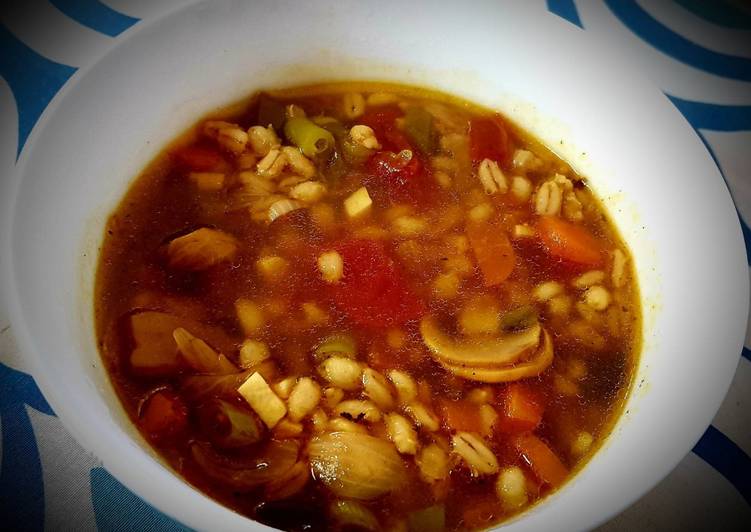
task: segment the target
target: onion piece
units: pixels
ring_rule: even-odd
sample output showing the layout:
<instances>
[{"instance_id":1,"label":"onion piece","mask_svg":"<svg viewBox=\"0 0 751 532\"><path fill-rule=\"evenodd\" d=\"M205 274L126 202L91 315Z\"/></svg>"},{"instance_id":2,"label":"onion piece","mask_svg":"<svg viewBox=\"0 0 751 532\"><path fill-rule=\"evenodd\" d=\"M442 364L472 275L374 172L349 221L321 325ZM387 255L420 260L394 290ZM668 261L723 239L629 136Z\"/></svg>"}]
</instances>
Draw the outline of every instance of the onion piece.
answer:
<instances>
[{"instance_id":1,"label":"onion piece","mask_svg":"<svg viewBox=\"0 0 751 532\"><path fill-rule=\"evenodd\" d=\"M217 352L206 343L202 339L198 338L182 327L178 327L173 332L173 337L183 358L191 368L200 373L225 375L229 374L238 373L238 368L228 359L222 354Z\"/></svg>"},{"instance_id":2,"label":"onion piece","mask_svg":"<svg viewBox=\"0 0 751 532\"><path fill-rule=\"evenodd\" d=\"M311 440L308 449L313 475L337 495L341 497L363 500L369 500L392 491L404 485L407 480L406 467L393 445L389 442L366 434L351 432L333 432L316 437Z\"/></svg>"},{"instance_id":3,"label":"onion piece","mask_svg":"<svg viewBox=\"0 0 751 532\"><path fill-rule=\"evenodd\" d=\"M181 391L191 400L198 401L210 396L237 396L237 388L249 377L253 370L249 370L238 373L226 375L204 375L190 376L183 379L180 386Z\"/></svg>"},{"instance_id":4,"label":"onion piece","mask_svg":"<svg viewBox=\"0 0 751 532\"><path fill-rule=\"evenodd\" d=\"M271 441L258 455L248 462L240 463L221 456L212 450L210 445L203 443L193 443L191 447L192 457L205 473L215 481L239 491L248 491L254 488L280 478L287 474L296 462L298 457L300 445L296 440L285 440L283 441Z\"/></svg>"}]
</instances>

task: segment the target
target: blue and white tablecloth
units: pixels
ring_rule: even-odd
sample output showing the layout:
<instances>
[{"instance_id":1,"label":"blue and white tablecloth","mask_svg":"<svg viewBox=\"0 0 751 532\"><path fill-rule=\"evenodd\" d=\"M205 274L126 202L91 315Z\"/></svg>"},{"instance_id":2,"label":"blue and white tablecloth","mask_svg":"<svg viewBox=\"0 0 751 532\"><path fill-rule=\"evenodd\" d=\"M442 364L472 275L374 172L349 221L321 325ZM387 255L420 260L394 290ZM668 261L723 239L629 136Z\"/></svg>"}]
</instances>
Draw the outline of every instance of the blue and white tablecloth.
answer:
<instances>
[{"instance_id":1,"label":"blue and white tablecloth","mask_svg":"<svg viewBox=\"0 0 751 532\"><path fill-rule=\"evenodd\" d=\"M751 4L746 0L534 0L540 9L552 12L599 39L617 43L617 64L650 77L691 124L716 162L735 200L751 260ZM0 309L0 530L187 530L183 525L160 513L121 485L66 432L38 389L14 343L7 315ZM10 174L29 134L47 104L78 69L86 66L121 39L130 27L179 7L181 0L7 0L0 5L0 180ZM628 510L600 528L604 531L647 530L751 530L751 349L743 348L733 384L718 414L695 448L665 480ZM747 334L746 346L751 346L751 333Z\"/></svg>"}]
</instances>

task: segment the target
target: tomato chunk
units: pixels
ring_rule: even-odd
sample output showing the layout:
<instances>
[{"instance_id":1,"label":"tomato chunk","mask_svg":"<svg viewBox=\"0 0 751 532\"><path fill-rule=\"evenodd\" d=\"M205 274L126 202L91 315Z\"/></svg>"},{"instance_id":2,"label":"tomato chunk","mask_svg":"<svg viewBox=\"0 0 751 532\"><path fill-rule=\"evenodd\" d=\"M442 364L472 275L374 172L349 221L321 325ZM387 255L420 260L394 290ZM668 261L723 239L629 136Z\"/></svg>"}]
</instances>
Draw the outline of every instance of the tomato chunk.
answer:
<instances>
[{"instance_id":1,"label":"tomato chunk","mask_svg":"<svg viewBox=\"0 0 751 532\"><path fill-rule=\"evenodd\" d=\"M173 438L183 433L187 426L188 416L187 408L181 399L173 393L168 391L160 391L153 394L149 399L141 415L141 427L150 438L159 440Z\"/></svg>"},{"instance_id":2,"label":"tomato chunk","mask_svg":"<svg viewBox=\"0 0 751 532\"><path fill-rule=\"evenodd\" d=\"M425 312L425 305L408 286L401 270L381 243L365 240L349 240L334 246L343 259L343 278L338 282L331 285L332 294L335 304L359 325L372 328L381 328L417 319Z\"/></svg>"},{"instance_id":3,"label":"tomato chunk","mask_svg":"<svg viewBox=\"0 0 751 532\"><path fill-rule=\"evenodd\" d=\"M218 150L212 148L200 146L189 146L175 151L173 154L177 161L195 171L208 171L215 170L221 167L225 162L221 154Z\"/></svg>"},{"instance_id":4,"label":"tomato chunk","mask_svg":"<svg viewBox=\"0 0 751 532\"><path fill-rule=\"evenodd\" d=\"M440 399L436 401L436 409L442 419L444 427L450 431L463 431L480 433L484 432L482 417L478 405L465 400L456 401L448 399Z\"/></svg>"},{"instance_id":5,"label":"tomato chunk","mask_svg":"<svg viewBox=\"0 0 751 532\"><path fill-rule=\"evenodd\" d=\"M383 105L369 108L356 122L373 128L376 137L384 150L397 152L406 149L412 148L405 133L402 132L396 125L396 119L403 117L404 113L397 105Z\"/></svg>"},{"instance_id":6,"label":"tomato chunk","mask_svg":"<svg viewBox=\"0 0 751 532\"><path fill-rule=\"evenodd\" d=\"M466 227L466 234L476 258L484 279L485 286L492 286L500 284L507 279L513 270L516 263L516 255L509 239L504 231L490 224L469 222Z\"/></svg>"},{"instance_id":7,"label":"tomato chunk","mask_svg":"<svg viewBox=\"0 0 751 532\"><path fill-rule=\"evenodd\" d=\"M469 127L470 155L473 162L478 163L487 158L497 162L502 165L507 164L510 157L510 147L508 134L503 119L498 115L490 117L476 117L471 119Z\"/></svg>"},{"instance_id":8,"label":"tomato chunk","mask_svg":"<svg viewBox=\"0 0 751 532\"><path fill-rule=\"evenodd\" d=\"M506 433L515 432L522 432L533 431L541 423L543 412L543 408L540 401L534 395L531 390L522 384L516 383L508 385L503 395L500 417L496 425L499 430Z\"/></svg>"},{"instance_id":9,"label":"tomato chunk","mask_svg":"<svg viewBox=\"0 0 751 532\"><path fill-rule=\"evenodd\" d=\"M537 231L544 248L551 256L574 263L591 267L602 265L604 252L600 243L586 228L563 220L554 216L542 216L537 223Z\"/></svg>"},{"instance_id":10,"label":"tomato chunk","mask_svg":"<svg viewBox=\"0 0 751 532\"><path fill-rule=\"evenodd\" d=\"M525 433L517 436L513 439L513 444L524 460L539 480L553 487L560 485L567 478L568 472L566 467L545 442L533 434L529 433Z\"/></svg>"},{"instance_id":11,"label":"tomato chunk","mask_svg":"<svg viewBox=\"0 0 751 532\"><path fill-rule=\"evenodd\" d=\"M399 202L405 202L413 204L428 203L433 199L435 191L435 184L418 156L413 152L411 157L405 157L402 153L384 152L379 152L368 161L368 170L369 174L364 180L366 187L378 203Z\"/></svg>"}]
</instances>

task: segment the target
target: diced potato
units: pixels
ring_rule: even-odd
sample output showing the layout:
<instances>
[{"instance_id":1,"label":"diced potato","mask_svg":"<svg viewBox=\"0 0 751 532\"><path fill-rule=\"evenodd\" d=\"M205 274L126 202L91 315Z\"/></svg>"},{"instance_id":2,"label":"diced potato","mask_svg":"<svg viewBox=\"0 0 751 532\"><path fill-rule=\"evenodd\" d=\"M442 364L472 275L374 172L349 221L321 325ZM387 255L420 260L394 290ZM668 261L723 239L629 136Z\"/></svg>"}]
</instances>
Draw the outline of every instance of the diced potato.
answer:
<instances>
[{"instance_id":1,"label":"diced potato","mask_svg":"<svg viewBox=\"0 0 751 532\"><path fill-rule=\"evenodd\" d=\"M584 431L580 431L576 436L571 445L571 451L572 455L576 457L580 457L587 453L591 447L594 439L591 433Z\"/></svg>"},{"instance_id":2,"label":"diced potato","mask_svg":"<svg viewBox=\"0 0 751 532\"><path fill-rule=\"evenodd\" d=\"M417 434L411 422L404 417L396 413L386 414L385 421L389 438L394 444L398 451L403 454L408 454L412 455L416 454L418 446L418 439Z\"/></svg>"},{"instance_id":3,"label":"diced potato","mask_svg":"<svg viewBox=\"0 0 751 532\"><path fill-rule=\"evenodd\" d=\"M285 378L278 382L272 385L272 390L282 399L288 399L292 390L298 380L294 377L290 376Z\"/></svg>"},{"instance_id":4,"label":"diced potato","mask_svg":"<svg viewBox=\"0 0 751 532\"><path fill-rule=\"evenodd\" d=\"M176 343L173 336L173 331L182 325L182 321L173 315L161 312L146 311L130 315L130 321L134 346L130 356L130 364L133 369L139 372L152 373L168 373L175 370L179 367L179 355Z\"/></svg>"},{"instance_id":5,"label":"diced potato","mask_svg":"<svg viewBox=\"0 0 751 532\"><path fill-rule=\"evenodd\" d=\"M213 192L221 190L224 187L225 177L224 173L216 172L190 172L188 178L200 191L207 192Z\"/></svg>"},{"instance_id":6,"label":"diced potato","mask_svg":"<svg viewBox=\"0 0 751 532\"><path fill-rule=\"evenodd\" d=\"M307 323L313 326L318 326L327 324L329 320L329 314L315 302L303 302L301 307Z\"/></svg>"},{"instance_id":7,"label":"diced potato","mask_svg":"<svg viewBox=\"0 0 751 532\"><path fill-rule=\"evenodd\" d=\"M288 401L289 418L294 421L298 421L302 419L316 408L321 398L321 388L315 381L308 377L303 377L297 383L290 393Z\"/></svg>"},{"instance_id":8,"label":"diced potato","mask_svg":"<svg viewBox=\"0 0 751 532\"><path fill-rule=\"evenodd\" d=\"M469 301L460 311L458 318L458 325L461 332L466 335L491 334L499 332L500 322L499 306L491 296L481 296Z\"/></svg>"},{"instance_id":9,"label":"diced potato","mask_svg":"<svg viewBox=\"0 0 751 532\"><path fill-rule=\"evenodd\" d=\"M243 330L247 336L254 336L264 328L266 321L263 310L259 304L250 300L241 298L235 302L235 306L238 319Z\"/></svg>"},{"instance_id":10,"label":"diced potato","mask_svg":"<svg viewBox=\"0 0 751 532\"><path fill-rule=\"evenodd\" d=\"M516 466L504 468L500 473L496 482L496 491L499 499L505 511L514 511L526 505L528 501L526 478L522 470Z\"/></svg>"},{"instance_id":11,"label":"diced potato","mask_svg":"<svg viewBox=\"0 0 751 532\"><path fill-rule=\"evenodd\" d=\"M433 482L443 480L448 477L449 469L449 463L448 456L445 450L435 443L432 443L421 450L416 458L416 462L420 471L421 478L428 482Z\"/></svg>"},{"instance_id":12,"label":"diced potato","mask_svg":"<svg viewBox=\"0 0 751 532\"><path fill-rule=\"evenodd\" d=\"M402 216L395 219L392 223L392 230L397 236L409 238L417 236L424 232L428 227L426 220L422 218L414 216Z\"/></svg>"},{"instance_id":13,"label":"diced potato","mask_svg":"<svg viewBox=\"0 0 751 532\"><path fill-rule=\"evenodd\" d=\"M233 258L238 250L238 242L236 238L228 233L219 230L207 228L201 228L171 241L167 247L167 254L170 267L184 270L197 271L205 270L215 265Z\"/></svg>"},{"instance_id":14,"label":"diced potato","mask_svg":"<svg viewBox=\"0 0 751 532\"><path fill-rule=\"evenodd\" d=\"M449 300L457 296L460 283L460 276L455 272L439 273L433 281L432 286L433 294L439 299Z\"/></svg>"},{"instance_id":15,"label":"diced potato","mask_svg":"<svg viewBox=\"0 0 751 532\"><path fill-rule=\"evenodd\" d=\"M238 389L238 393L244 398L261 419L269 428L273 428L287 414L287 409L283 401L278 397L259 373L253 373Z\"/></svg>"},{"instance_id":16,"label":"diced potato","mask_svg":"<svg viewBox=\"0 0 751 532\"><path fill-rule=\"evenodd\" d=\"M470 210L468 214L469 219L474 222L485 222L492 216L493 212L493 208L488 202L484 202L477 205Z\"/></svg>"},{"instance_id":17,"label":"diced potato","mask_svg":"<svg viewBox=\"0 0 751 532\"><path fill-rule=\"evenodd\" d=\"M324 281L331 284L338 282L343 277L343 261L341 255L336 251L331 251L323 252L318 258L317 263L319 271L321 274Z\"/></svg>"},{"instance_id":18,"label":"diced potato","mask_svg":"<svg viewBox=\"0 0 751 532\"><path fill-rule=\"evenodd\" d=\"M514 239L531 238L535 236L535 230L530 226L526 224L515 224L512 235Z\"/></svg>"},{"instance_id":19,"label":"diced potato","mask_svg":"<svg viewBox=\"0 0 751 532\"><path fill-rule=\"evenodd\" d=\"M346 390L355 390L359 388L362 371L361 365L356 361L344 357L334 356L327 359L320 365L319 370L322 376L333 385Z\"/></svg>"},{"instance_id":20,"label":"diced potato","mask_svg":"<svg viewBox=\"0 0 751 532\"><path fill-rule=\"evenodd\" d=\"M282 257L273 255L261 257L256 261L256 269L259 274L266 282L275 283L285 279L288 273L289 267L288 261Z\"/></svg>"},{"instance_id":21,"label":"diced potato","mask_svg":"<svg viewBox=\"0 0 751 532\"><path fill-rule=\"evenodd\" d=\"M367 213L370 209L372 205L372 201L366 188L365 187L361 187L344 200L344 208L346 213L349 218L357 218Z\"/></svg>"},{"instance_id":22,"label":"diced potato","mask_svg":"<svg viewBox=\"0 0 751 532\"><path fill-rule=\"evenodd\" d=\"M243 368L250 368L270 358L270 351L267 345L263 342L251 339L247 339L241 344L239 355L239 365Z\"/></svg>"}]
</instances>

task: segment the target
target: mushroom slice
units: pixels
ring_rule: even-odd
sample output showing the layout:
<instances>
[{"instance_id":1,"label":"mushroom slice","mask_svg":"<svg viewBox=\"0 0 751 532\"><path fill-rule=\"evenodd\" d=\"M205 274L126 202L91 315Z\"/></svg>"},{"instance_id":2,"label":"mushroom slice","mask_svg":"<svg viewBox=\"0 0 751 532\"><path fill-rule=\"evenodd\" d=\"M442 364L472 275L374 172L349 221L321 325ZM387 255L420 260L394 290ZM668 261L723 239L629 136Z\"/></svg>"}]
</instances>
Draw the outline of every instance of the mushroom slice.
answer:
<instances>
[{"instance_id":1,"label":"mushroom slice","mask_svg":"<svg viewBox=\"0 0 751 532\"><path fill-rule=\"evenodd\" d=\"M537 351L530 359L505 367L488 368L465 365L452 365L441 362L444 368L459 377L470 380L491 383L509 382L536 376L543 372L553 361L553 348L552 339L547 331L542 330L542 343Z\"/></svg>"},{"instance_id":2,"label":"mushroom slice","mask_svg":"<svg viewBox=\"0 0 751 532\"><path fill-rule=\"evenodd\" d=\"M171 241L166 248L169 267L192 271L202 271L224 261L230 260L236 255L239 246L238 241L235 237L223 231L207 228L201 228Z\"/></svg>"},{"instance_id":3,"label":"mushroom slice","mask_svg":"<svg viewBox=\"0 0 751 532\"><path fill-rule=\"evenodd\" d=\"M530 350L538 346L542 329L539 323L519 332L461 340L455 340L442 331L433 317L427 316L421 320L420 329L423 341L437 361L444 365L459 366L471 366L475 368L493 368L504 365L512 364L518 360Z\"/></svg>"}]
</instances>

